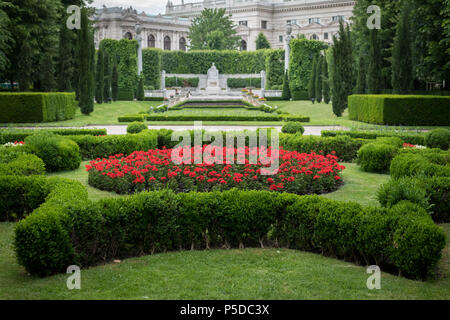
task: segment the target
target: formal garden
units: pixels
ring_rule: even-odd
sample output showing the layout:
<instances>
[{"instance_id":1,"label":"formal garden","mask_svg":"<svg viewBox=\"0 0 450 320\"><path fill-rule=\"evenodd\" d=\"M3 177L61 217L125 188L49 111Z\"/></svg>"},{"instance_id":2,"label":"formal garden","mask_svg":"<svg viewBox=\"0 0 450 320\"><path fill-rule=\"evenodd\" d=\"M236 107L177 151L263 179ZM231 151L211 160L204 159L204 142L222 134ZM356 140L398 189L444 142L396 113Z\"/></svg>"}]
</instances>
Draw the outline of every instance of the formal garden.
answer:
<instances>
[{"instance_id":1,"label":"formal garden","mask_svg":"<svg viewBox=\"0 0 450 320\"><path fill-rule=\"evenodd\" d=\"M72 61L77 71L68 87L45 89L39 80L19 78L20 86L0 93L0 299L450 299L450 97L447 90L424 90L426 79L412 74L437 70L429 64L410 65L410 75L398 68L399 60L412 54L401 46L404 19L389 28L394 47L388 64L380 55L386 40L374 31L366 32L357 22L352 31L341 22L339 36L333 38L333 46L299 36L290 40L289 68L285 69L285 50L268 48L250 52L219 50L167 51L156 49L143 49L141 71L137 40L103 40L96 51L86 10L82 10L81 26L72 49L79 54ZM81 267L82 290L67 290L68 266ZM381 290L371 290L366 286L368 265L381 268ZM127 127L125 134L110 134L108 127ZM397 9L400 18L408 14L406 5ZM227 76L225 88L219 87L220 76ZM321 135L304 134L316 126ZM216 130L194 128L200 122ZM211 79L210 72L216 68L221 72ZM356 5L355 16L364 16ZM266 78L254 78L263 70ZM190 75L173 78L164 74ZM362 62L368 51L372 58Z\"/></svg>"}]
</instances>

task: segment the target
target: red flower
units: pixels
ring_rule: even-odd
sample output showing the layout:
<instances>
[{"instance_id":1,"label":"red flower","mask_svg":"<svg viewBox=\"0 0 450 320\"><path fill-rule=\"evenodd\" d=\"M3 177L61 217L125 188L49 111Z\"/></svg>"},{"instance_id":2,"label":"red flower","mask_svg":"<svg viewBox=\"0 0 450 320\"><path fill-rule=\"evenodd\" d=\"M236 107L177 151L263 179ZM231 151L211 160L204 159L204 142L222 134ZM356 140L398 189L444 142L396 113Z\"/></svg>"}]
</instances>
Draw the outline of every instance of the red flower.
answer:
<instances>
[{"instance_id":1,"label":"red flower","mask_svg":"<svg viewBox=\"0 0 450 320\"><path fill-rule=\"evenodd\" d=\"M269 178L267 179L268 183L274 183L274 179L273 178Z\"/></svg>"}]
</instances>

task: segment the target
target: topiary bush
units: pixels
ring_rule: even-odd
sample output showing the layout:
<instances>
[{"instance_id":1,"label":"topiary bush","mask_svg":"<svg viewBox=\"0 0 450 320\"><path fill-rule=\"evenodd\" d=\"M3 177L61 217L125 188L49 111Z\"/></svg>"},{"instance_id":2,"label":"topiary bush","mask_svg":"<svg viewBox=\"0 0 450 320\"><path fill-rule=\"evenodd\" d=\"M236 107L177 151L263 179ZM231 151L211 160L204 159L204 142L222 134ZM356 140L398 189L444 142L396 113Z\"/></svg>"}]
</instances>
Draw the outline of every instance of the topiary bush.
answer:
<instances>
[{"instance_id":1,"label":"topiary bush","mask_svg":"<svg viewBox=\"0 0 450 320\"><path fill-rule=\"evenodd\" d=\"M450 130L441 128L437 129L435 129L427 133L425 137L425 145L429 148L439 148L444 150L448 150L449 149L450 141Z\"/></svg>"},{"instance_id":2,"label":"topiary bush","mask_svg":"<svg viewBox=\"0 0 450 320\"><path fill-rule=\"evenodd\" d=\"M148 129L146 125L144 123L137 121L130 123L127 128L127 133L132 134L140 133L141 132L146 129Z\"/></svg>"},{"instance_id":3,"label":"topiary bush","mask_svg":"<svg viewBox=\"0 0 450 320\"><path fill-rule=\"evenodd\" d=\"M6 163L1 160L2 157L0 155L0 175L43 175L45 172L45 165L42 159L32 154L20 153L16 153L14 158L9 157L9 159Z\"/></svg>"},{"instance_id":4,"label":"topiary bush","mask_svg":"<svg viewBox=\"0 0 450 320\"><path fill-rule=\"evenodd\" d=\"M426 210L430 210L430 206L426 190L421 185L416 179L408 178L401 178L399 179L392 179L388 182L380 186L377 192L377 198L380 203L382 207L390 208L402 201L408 201L416 204Z\"/></svg>"},{"instance_id":5,"label":"topiary bush","mask_svg":"<svg viewBox=\"0 0 450 320\"><path fill-rule=\"evenodd\" d=\"M389 170L390 164L392 160L397 152L398 148L394 145L387 144L383 143L370 143L361 147L358 151L357 162L361 166L362 170L369 172L385 172Z\"/></svg>"},{"instance_id":6,"label":"topiary bush","mask_svg":"<svg viewBox=\"0 0 450 320\"><path fill-rule=\"evenodd\" d=\"M287 122L289 123L284 124L282 128L282 132L285 133L295 134L296 133L303 134L305 130L303 126L299 123L291 122Z\"/></svg>"},{"instance_id":7,"label":"topiary bush","mask_svg":"<svg viewBox=\"0 0 450 320\"><path fill-rule=\"evenodd\" d=\"M25 143L30 152L36 155L43 160L47 171L51 172L63 170L73 170L78 168L81 162L80 148L75 142L65 137L46 132L39 132L26 138Z\"/></svg>"}]
</instances>

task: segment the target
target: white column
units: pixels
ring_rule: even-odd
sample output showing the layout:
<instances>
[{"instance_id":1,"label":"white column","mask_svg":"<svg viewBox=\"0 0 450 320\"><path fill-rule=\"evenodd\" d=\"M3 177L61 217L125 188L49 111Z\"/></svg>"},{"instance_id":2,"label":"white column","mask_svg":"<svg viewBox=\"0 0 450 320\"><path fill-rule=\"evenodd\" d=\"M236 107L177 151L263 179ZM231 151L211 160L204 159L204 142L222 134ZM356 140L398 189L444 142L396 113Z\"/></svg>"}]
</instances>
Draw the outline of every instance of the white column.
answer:
<instances>
[{"instance_id":1,"label":"white column","mask_svg":"<svg viewBox=\"0 0 450 320\"><path fill-rule=\"evenodd\" d=\"M290 40L290 36L288 35L286 35L285 44L285 71L287 72L289 70L290 56L290 46L289 44Z\"/></svg>"}]
</instances>

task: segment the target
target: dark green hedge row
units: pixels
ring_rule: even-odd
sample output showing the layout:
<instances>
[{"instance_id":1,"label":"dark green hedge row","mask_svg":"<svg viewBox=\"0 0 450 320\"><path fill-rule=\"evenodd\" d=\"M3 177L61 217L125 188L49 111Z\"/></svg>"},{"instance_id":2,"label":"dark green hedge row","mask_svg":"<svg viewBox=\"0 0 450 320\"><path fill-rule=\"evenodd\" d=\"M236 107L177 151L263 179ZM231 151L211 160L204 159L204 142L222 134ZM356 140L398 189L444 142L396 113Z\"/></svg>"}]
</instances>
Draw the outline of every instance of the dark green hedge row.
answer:
<instances>
[{"instance_id":1,"label":"dark green hedge row","mask_svg":"<svg viewBox=\"0 0 450 320\"><path fill-rule=\"evenodd\" d=\"M27 123L48 122L68 120L73 118L78 107L74 93L56 93L0 93L0 123Z\"/></svg>"},{"instance_id":2,"label":"dark green hedge row","mask_svg":"<svg viewBox=\"0 0 450 320\"><path fill-rule=\"evenodd\" d=\"M377 124L396 125L408 125L412 126L425 125L429 126L450 125L450 97L441 96L387 95L353 95L348 98L349 119L354 120Z\"/></svg>"},{"instance_id":3,"label":"dark green hedge row","mask_svg":"<svg viewBox=\"0 0 450 320\"><path fill-rule=\"evenodd\" d=\"M358 151L358 157L357 161L363 171L370 172L376 172L380 173L388 171L392 160L398 152L398 150L403 146L403 142L400 138L396 137L379 137L373 142L363 145Z\"/></svg>"},{"instance_id":4,"label":"dark green hedge row","mask_svg":"<svg viewBox=\"0 0 450 320\"><path fill-rule=\"evenodd\" d=\"M261 88L261 78L228 78L227 81L227 86L230 88L243 88L250 87Z\"/></svg>"},{"instance_id":5,"label":"dark green hedge row","mask_svg":"<svg viewBox=\"0 0 450 320\"><path fill-rule=\"evenodd\" d=\"M162 97L144 97L144 101L161 101L161 102L165 99Z\"/></svg>"},{"instance_id":6,"label":"dark green hedge row","mask_svg":"<svg viewBox=\"0 0 450 320\"><path fill-rule=\"evenodd\" d=\"M288 121L309 122L311 118L302 116L292 115L285 115L263 114L257 116L235 115L177 115L155 114L148 114L144 116L147 121L263 121ZM142 115L129 115L125 116L118 117L118 122L142 121Z\"/></svg>"},{"instance_id":7,"label":"dark green hedge row","mask_svg":"<svg viewBox=\"0 0 450 320\"><path fill-rule=\"evenodd\" d=\"M171 250L228 247L269 246L273 245L319 253L366 264L374 264L399 271L404 275L415 278L424 278L432 272L441 256L441 252L445 245L445 235L426 214L400 208L387 209L364 207L356 203L345 203L314 196L299 196L258 191L243 191L233 190L222 192L176 194L170 191L146 192L124 198L109 198L93 203L86 200L87 196L80 187L59 185L53 188L44 204L16 226L14 244L19 263L24 266L29 273L44 276L65 271L68 265L76 264L84 268L116 259Z\"/></svg>"},{"instance_id":8,"label":"dark green hedge row","mask_svg":"<svg viewBox=\"0 0 450 320\"><path fill-rule=\"evenodd\" d=\"M102 135L107 135L107 129L37 129L33 130L9 129L0 129L0 144L4 144L8 142L23 141L25 140L25 138L37 132L43 131L48 132L55 134L64 136L67 135L95 135L93 136Z\"/></svg>"},{"instance_id":9,"label":"dark green hedge row","mask_svg":"<svg viewBox=\"0 0 450 320\"><path fill-rule=\"evenodd\" d=\"M358 150L366 143L370 142L370 140L354 139L344 136L326 138L314 136L304 136L300 133L294 134L282 134L280 136L280 146L283 146L287 150L294 150L300 152L308 153L312 151L319 153L330 154L334 151L340 160L348 162L352 161L356 159Z\"/></svg>"},{"instance_id":10,"label":"dark green hedge row","mask_svg":"<svg viewBox=\"0 0 450 320\"><path fill-rule=\"evenodd\" d=\"M24 152L16 152L12 153L6 152L5 148L0 148L0 175L43 175L45 172L45 165L42 159L35 155Z\"/></svg>"},{"instance_id":11,"label":"dark green hedge row","mask_svg":"<svg viewBox=\"0 0 450 320\"><path fill-rule=\"evenodd\" d=\"M137 150L147 150L157 148L158 138L157 130L144 130L137 134L117 135L112 135L100 137L94 136L69 136L67 137L76 142L80 148L81 154L83 159L90 159L106 157L116 154L130 154Z\"/></svg>"},{"instance_id":12,"label":"dark green hedge row","mask_svg":"<svg viewBox=\"0 0 450 320\"><path fill-rule=\"evenodd\" d=\"M301 100L310 100L308 92L304 90L299 90L295 89L291 91L291 94L292 100L298 101Z\"/></svg>"},{"instance_id":13,"label":"dark green hedge row","mask_svg":"<svg viewBox=\"0 0 450 320\"><path fill-rule=\"evenodd\" d=\"M371 139L375 139L379 137L397 137L403 140L404 142L416 145L425 145L425 133L416 133L388 131L363 130L359 131L345 131L341 130L335 131L329 131L325 130L320 134L324 137L334 137L340 135L345 135L354 138Z\"/></svg>"},{"instance_id":14,"label":"dark green hedge row","mask_svg":"<svg viewBox=\"0 0 450 320\"><path fill-rule=\"evenodd\" d=\"M173 77L166 77L166 87L198 87L199 82L199 78L191 78Z\"/></svg>"}]
</instances>

